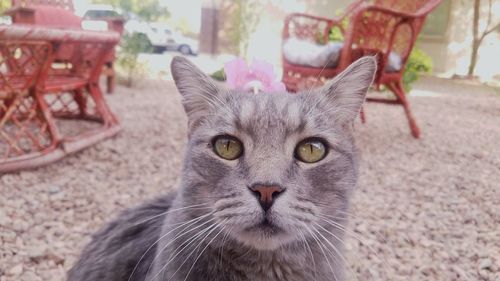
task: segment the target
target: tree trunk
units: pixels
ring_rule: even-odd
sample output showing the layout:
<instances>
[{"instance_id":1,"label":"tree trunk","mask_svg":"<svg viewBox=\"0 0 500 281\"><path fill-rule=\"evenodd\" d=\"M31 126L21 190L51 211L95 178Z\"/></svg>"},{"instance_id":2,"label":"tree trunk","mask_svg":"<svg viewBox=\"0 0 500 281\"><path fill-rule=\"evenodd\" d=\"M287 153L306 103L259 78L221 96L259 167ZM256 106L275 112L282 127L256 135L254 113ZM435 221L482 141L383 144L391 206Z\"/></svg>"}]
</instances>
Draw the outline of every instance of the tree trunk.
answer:
<instances>
[{"instance_id":1,"label":"tree trunk","mask_svg":"<svg viewBox=\"0 0 500 281\"><path fill-rule=\"evenodd\" d=\"M468 72L468 75L471 76L474 74L475 68L477 61L478 50L482 40L479 36L479 27L480 5L480 0L474 0L473 15L473 33L472 50Z\"/></svg>"},{"instance_id":2,"label":"tree trunk","mask_svg":"<svg viewBox=\"0 0 500 281\"><path fill-rule=\"evenodd\" d=\"M477 59L478 51L480 45L479 40L473 39L472 50L471 54L470 63L468 71L468 76L473 76L474 74L475 68L477 63Z\"/></svg>"}]
</instances>

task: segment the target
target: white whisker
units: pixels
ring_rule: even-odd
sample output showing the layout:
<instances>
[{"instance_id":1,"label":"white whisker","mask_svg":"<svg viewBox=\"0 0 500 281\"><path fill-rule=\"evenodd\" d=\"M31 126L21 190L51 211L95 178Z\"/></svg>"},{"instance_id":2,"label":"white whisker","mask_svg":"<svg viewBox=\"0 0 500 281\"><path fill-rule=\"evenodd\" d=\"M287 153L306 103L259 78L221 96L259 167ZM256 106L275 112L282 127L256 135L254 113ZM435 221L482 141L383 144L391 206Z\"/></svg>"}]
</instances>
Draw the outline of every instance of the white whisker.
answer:
<instances>
[{"instance_id":1,"label":"white whisker","mask_svg":"<svg viewBox=\"0 0 500 281\"><path fill-rule=\"evenodd\" d=\"M141 257L135 266L131 274L128 279L128 281L130 281L133 275L137 269L139 265L149 251L161 240L172 232L186 225L187 225L186 228L192 225L206 217L212 214L210 213L190 220L171 230L164 234L151 245L150 245Z\"/></svg>"},{"instance_id":2,"label":"white whisker","mask_svg":"<svg viewBox=\"0 0 500 281\"><path fill-rule=\"evenodd\" d=\"M186 229L193 225L193 224L190 225L185 228L179 233L168 243L159 251L158 250L157 254L153 260L148 268L147 272L148 274L150 270L156 259L160 257L161 253L166 249L173 243L181 237L193 231L214 220L216 219L214 218L211 219L205 222L186 231L183 231ZM161 269L155 276L152 280L154 280L161 271Z\"/></svg>"},{"instance_id":3,"label":"white whisker","mask_svg":"<svg viewBox=\"0 0 500 281\"><path fill-rule=\"evenodd\" d=\"M139 225L158 217L183 210L190 209L209 209L212 207L198 207L201 206L208 205L208 203L204 203L202 204L198 204L180 208L170 210L170 209L167 211L153 216L149 218L136 223L132 225L131 226L131 227Z\"/></svg>"},{"instance_id":4,"label":"white whisker","mask_svg":"<svg viewBox=\"0 0 500 281\"><path fill-rule=\"evenodd\" d=\"M197 234L186 241L175 249L172 253L173 255L175 252L175 255L171 256L167 262L163 267L161 271L162 271L178 256L186 249L197 241L197 239L207 233L205 237L198 244L191 253L186 259L186 261L199 246L202 241L214 231L217 227L217 223L213 224L207 228L201 231ZM178 268L171 276L168 280L169 280L175 276L175 275L185 262L183 262ZM179 251L179 249L184 243L185 245Z\"/></svg>"},{"instance_id":5,"label":"white whisker","mask_svg":"<svg viewBox=\"0 0 500 281\"><path fill-rule=\"evenodd\" d=\"M353 271L346 260L343 256L341 252L331 243L329 239L328 239L317 230L316 231L328 244L335 252L344 263L351 273L356 280L359 281L358 277L357 276ZM327 230L319 224L317 223L315 223L317 226L331 235L341 243L343 243L343 241L334 234L331 232Z\"/></svg>"},{"instance_id":6,"label":"white whisker","mask_svg":"<svg viewBox=\"0 0 500 281\"><path fill-rule=\"evenodd\" d=\"M387 260L383 259L378 255L376 250L371 247L367 242L365 242L363 238L358 235L354 232L347 229L345 227L338 223L324 217L324 215L320 215L320 218L324 221L342 231L355 239L367 247L383 265L386 270L387 270L387 265L386 267Z\"/></svg>"},{"instance_id":7,"label":"white whisker","mask_svg":"<svg viewBox=\"0 0 500 281\"><path fill-rule=\"evenodd\" d=\"M205 247L198 256L193 263L189 270L184 279L184 281L186 281L190 273L194 267L196 263L203 253L213 241L217 238L220 233L224 230L225 226L223 226L219 232L209 241Z\"/></svg>"},{"instance_id":8,"label":"white whisker","mask_svg":"<svg viewBox=\"0 0 500 281\"><path fill-rule=\"evenodd\" d=\"M315 240L327 262L330 269L333 275L335 281L338 281L332 266L323 248L324 246L314 233L310 230L310 228L306 226L306 228L309 232L310 233L312 238Z\"/></svg>"},{"instance_id":9,"label":"white whisker","mask_svg":"<svg viewBox=\"0 0 500 281\"><path fill-rule=\"evenodd\" d=\"M317 281L317 270L316 263L314 258L314 254L312 253L312 249L311 249L307 240L304 234L301 230L297 229L298 232L301 237L301 239L303 242L305 250L307 250L309 253L313 263L314 271L314 275L315 281Z\"/></svg>"}]
</instances>

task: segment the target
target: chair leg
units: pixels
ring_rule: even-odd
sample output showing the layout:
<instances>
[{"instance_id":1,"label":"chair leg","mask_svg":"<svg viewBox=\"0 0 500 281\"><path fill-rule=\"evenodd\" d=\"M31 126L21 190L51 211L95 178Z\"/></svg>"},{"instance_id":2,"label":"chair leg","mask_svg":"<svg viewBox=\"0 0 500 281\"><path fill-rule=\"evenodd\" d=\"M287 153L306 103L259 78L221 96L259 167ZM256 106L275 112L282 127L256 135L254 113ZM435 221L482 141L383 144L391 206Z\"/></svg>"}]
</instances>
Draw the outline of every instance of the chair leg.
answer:
<instances>
[{"instance_id":1,"label":"chair leg","mask_svg":"<svg viewBox=\"0 0 500 281\"><path fill-rule=\"evenodd\" d=\"M48 126L48 129L53 139L52 141L54 146L59 144L63 139L63 136L57 127L56 123L52 114L52 112L44 97L44 93L37 91L32 94L35 98L36 102L37 102L40 109L42 115L46 122Z\"/></svg>"},{"instance_id":2,"label":"chair leg","mask_svg":"<svg viewBox=\"0 0 500 281\"><path fill-rule=\"evenodd\" d=\"M114 92L115 78L114 72L106 77L107 88L107 92L108 94L112 94Z\"/></svg>"},{"instance_id":3,"label":"chair leg","mask_svg":"<svg viewBox=\"0 0 500 281\"><path fill-rule=\"evenodd\" d=\"M115 73L113 65L113 63L107 63L106 66L106 91L109 95L110 94L114 92L115 80Z\"/></svg>"},{"instance_id":4,"label":"chair leg","mask_svg":"<svg viewBox=\"0 0 500 281\"><path fill-rule=\"evenodd\" d=\"M107 104L105 103L102 92L98 86L99 85L92 84L92 83L87 86L87 90L89 93L96 106L96 109L103 119L105 125L107 126L111 126L117 124L118 124L118 122L116 118L110 110Z\"/></svg>"},{"instance_id":5,"label":"chair leg","mask_svg":"<svg viewBox=\"0 0 500 281\"><path fill-rule=\"evenodd\" d=\"M81 88L74 91L74 98L76 103L78 104L80 116L86 116L87 114L87 99L82 89Z\"/></svg>"},{"instance_id":6,"label":"chair leg","mask_svg":"<svg viewBox=\"0 0 500 281\"><path fill-rule=\"evenodd\" d=\"M404 88L401 81L397 81L399 82L387 84L388 88L393 92L398 100L402 105L406 114L413 137L418 138L420 137L420 130L410 109L409 103L406 97L406 92L405 94Z\"/></svg>"},{"instance_id":7,"label":"chair leg","mask_svg":"<svg viewBox=\"0 0 500 281\"><path fill-rule=\"evenodd\" d=\"M360 117L362 124L365 124L366 122L366 115L364 109L364 105L361 109L360 113Z\"/></svg>"}]
</instances>

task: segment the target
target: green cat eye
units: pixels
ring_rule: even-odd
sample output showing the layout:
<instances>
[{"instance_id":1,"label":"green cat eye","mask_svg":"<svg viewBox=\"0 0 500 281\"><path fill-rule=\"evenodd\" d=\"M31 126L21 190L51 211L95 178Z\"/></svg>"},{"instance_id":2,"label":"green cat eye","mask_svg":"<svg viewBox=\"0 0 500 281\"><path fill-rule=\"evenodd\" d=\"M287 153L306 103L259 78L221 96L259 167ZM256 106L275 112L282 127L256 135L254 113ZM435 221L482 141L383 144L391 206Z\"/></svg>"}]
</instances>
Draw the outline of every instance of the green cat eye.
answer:
<instances>
[{"instance_id":1,"label":"green cat eye","mask_svg":"<svg viewBox=\"0 0 500 281\"><path fill-rule=\"evenodd\" d=\"M220 157L227 160L234 160L238 158L242 155L243 150L243 146L241 142L234 137L227 135L222 135L214 138L213 143L213 148L215 153Z\"/></svg>"},{"instance_id":2,"label":"green cat eye","mask_svg":"<svg viewBox=\"0 0 500 281\"><path fill-rule=\"evenodd\" d=\"M310 138L302 141L298 144L295 150L295 157L299 160L306 163L313 163L317 162L321 160L326 156L327 150L325 143L321 140L316 138Z\"/></svg>"}]
</instances>

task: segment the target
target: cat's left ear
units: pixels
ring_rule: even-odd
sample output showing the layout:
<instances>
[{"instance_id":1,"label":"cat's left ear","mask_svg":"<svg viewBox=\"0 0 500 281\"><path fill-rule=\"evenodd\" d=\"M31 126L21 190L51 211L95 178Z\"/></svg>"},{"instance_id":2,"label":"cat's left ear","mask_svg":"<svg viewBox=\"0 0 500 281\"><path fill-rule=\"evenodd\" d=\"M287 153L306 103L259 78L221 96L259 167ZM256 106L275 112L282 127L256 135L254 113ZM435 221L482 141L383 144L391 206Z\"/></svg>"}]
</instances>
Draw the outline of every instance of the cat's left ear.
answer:
<instances>
[{"instance_id":1,"label":"cat's left ear","mask_svg":"<svg viewBox=\"0 0 500 281\"><path fill-rule=\"evenodd\" d=\"M182 103L188 118L190 130L203 116L205 116L210 113L218 105L220 100L217 96L221 93L222 89L215 84L215 81L200 70L194 64L184 57L177 56L173 58L171 65L171 72L177 88L182 96Z\"/></svg>"},{"instance_id":2,"label":"cat's left ear","mask_svg":"<svg viewBox=\"0 0 500 281\"><path fill-rule=\"evenodd\" d=\"M377 69L377 62L375 57L367 56L359 59L352 64L345 70L323 86L312 93L322 95L322 99L328 106L328 112L332 112L335 118L341 123L353 122L360 111L368 90L372 83Z\"/></svg>"}]
</instances>

